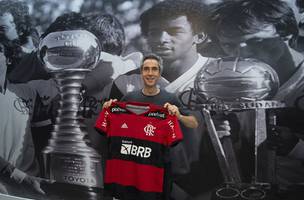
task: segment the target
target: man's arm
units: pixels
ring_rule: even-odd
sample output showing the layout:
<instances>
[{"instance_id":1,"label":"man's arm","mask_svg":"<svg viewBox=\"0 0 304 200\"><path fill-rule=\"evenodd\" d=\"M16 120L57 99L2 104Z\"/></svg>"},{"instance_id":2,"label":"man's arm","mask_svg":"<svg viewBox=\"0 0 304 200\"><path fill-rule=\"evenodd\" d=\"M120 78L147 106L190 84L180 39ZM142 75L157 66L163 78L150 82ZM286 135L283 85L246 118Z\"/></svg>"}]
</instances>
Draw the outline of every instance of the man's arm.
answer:
<instances>
[{"instance_id":1,"label":"man's arm","mask_svg":"<svg viewBox=\"0 0 304 200\"><path fill-rule=\"evenodd\" d=\"M191 128L196 128L198 127L198 123L195 117L192 115L187 116L185 115L180 114L179 117L177 117L186 127Z\"/></svg>"},{"instance_id":2,"label":"man's arm","mask_svg":"<svg viewBox=\"0 0 304 200\"><path fill-rule=\"evenodd\" d=\"M37 177L31 176L20 170L11 164L6 160L0 156L0 174L3 174L9 177L19 184L25 184L29 186L37 192L41 194L45 194L45 192L41 189L40 184L42 182L50 182L51 184L51 181Z\"/></svg>"},{"instance_id":3,"label":"man's arm","mask_svg":"<svg viewBox=\"0 0 304 200\"><path fill-rule=\"evenodd\" d=\"M198 122L195 116L191 115L187 116L188 115L182 115L180 112L178 107L169 103L165 103L164 106L164 108L168 109L169 114L174 115L187 127L190 128L197 128L198 126Z\"/></svg>"}]
</instances>

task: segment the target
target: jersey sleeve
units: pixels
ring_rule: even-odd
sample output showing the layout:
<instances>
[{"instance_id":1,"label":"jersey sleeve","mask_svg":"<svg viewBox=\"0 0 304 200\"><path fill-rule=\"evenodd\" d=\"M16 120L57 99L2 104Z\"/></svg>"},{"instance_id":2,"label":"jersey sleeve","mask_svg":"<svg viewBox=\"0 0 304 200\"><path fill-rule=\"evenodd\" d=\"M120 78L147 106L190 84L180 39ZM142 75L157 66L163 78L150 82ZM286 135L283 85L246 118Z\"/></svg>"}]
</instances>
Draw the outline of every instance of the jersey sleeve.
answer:
<instances>
[{"instance_id":1,"label":"jersey sleeve","mask_svg":"<svg viewBox=\"0 0 304 200\"><path fill-rule=\"evenodd\" d=\"M110 119L109 121L110 115L110 113L108 108L104 108L99 115L96 121L95 125L95 129L99 132L107 134L109 131Z\"/></svg>"},{"instance_id":2,"label":"jersey sleeve","mask_svg":"<svg viewBox=\"0 0 304 200\"><path fill-rule=\"evenodd\" d=\"M170 116L167 122L169 131L167 137L167 145L170 146L171 146L177 143L183 139L183 135L178 121L176 116Z\"/></svg>"}]
</instances>

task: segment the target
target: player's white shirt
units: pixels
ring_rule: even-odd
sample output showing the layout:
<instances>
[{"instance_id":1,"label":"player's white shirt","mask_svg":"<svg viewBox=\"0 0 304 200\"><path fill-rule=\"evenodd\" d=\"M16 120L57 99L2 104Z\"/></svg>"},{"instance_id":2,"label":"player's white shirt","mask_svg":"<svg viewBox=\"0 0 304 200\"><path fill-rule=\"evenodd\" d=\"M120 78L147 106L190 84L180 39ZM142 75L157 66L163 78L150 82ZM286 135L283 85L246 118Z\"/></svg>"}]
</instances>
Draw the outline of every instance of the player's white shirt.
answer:
<instances>
[{"instance_id":1,"label":"player's white shirt","mask_svg":"<svg viewBox=\"0 0 304 200\"><path fill-rule=\"evenodd\" d=\"M51 124L51 120L46 118L40 119L37 121L33 122L34 106L35 108L37 93L41 97L42 103L46 105L50 104L52 99L58 94L58 90L54 80L50 79L51 80L35 80L22 84L13 84L8 81L6 90L4 93L0 93L0 110L2 115L0 122L0 156L1 156L19 169L36 176L38 172L38 166L35 157L34 147L32 139L31 126L43 126Z\"/></svg>"},{"instance_id":2,"label":"player's white shirt","mask_svg":"<svg viewBox=\"0 0 304 200\"><path fill-rule=\"evenodd\" d=\"M0 93L0 110L2 116L0 122L0 156L21 170L33 175L37 175L38 171L38 167L37 163L35 159L34 148L31 132L31 122L33 115L34 108L37 92L25 84L12 84L8 82L7 87L5 93Z\"/></svg>"},{"instance_id":3,"label":"player's white shirt","mask_svg":"<svg viewBox=\"0 0 304 200\"><path fill-rule=\"evenodd\" d=\"M164 87L167 92L174 93L180 98L180 94L185 91L189 90L194 87L194 81L199 70L203 68L208 63L213 59L211 58L201 56L203 55L198 54L198 58L191 68L190 67L187 71L172 82L171 83L166 80L168 84ZM184 149L187 149L187 158L189 161L189 163L195 161L199 160L199 148L202 135L203 124L204 123L199 123L199 127L195 129L190 129L184 130L183 128L183 131L188 131L186 132L188 133L184 134L184 139L180 144L180 145L184 145ZM191 112L191 114L195 115L197 119L200 122L202 121L201 115L197 112ZM187 101L188 96L186 95L185 95L182 101Z\"/></svg>"},{"instance_id":4,"label":"player's white shirt","mask_svg":"<svg viewBox=\"0 0 304 200\"><path fill-rule=\"evenodd\" d=\"M179 93L191 88L193 88L195 78L199 70L203 67L209 62L210 58L204 57L202 55L198 54L198 58L197 60L191 68L175 80L167 85L165 88L165 90L169 92L174 93L178 92Z\"/></svg>"}]
</instances>

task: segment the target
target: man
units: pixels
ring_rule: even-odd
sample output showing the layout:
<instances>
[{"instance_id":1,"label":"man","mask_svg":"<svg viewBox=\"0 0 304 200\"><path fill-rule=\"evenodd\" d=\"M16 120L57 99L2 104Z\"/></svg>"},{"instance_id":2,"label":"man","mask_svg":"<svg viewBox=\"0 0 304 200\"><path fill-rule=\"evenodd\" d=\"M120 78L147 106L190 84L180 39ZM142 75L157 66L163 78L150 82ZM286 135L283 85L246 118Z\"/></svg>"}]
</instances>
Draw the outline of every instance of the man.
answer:
<instances>
[{"instance_id":1,"label":"man","mask_svg":"<svg viewBox=\"0 0 304 200\"><path fill-rule=\"evenodd\" d=\"M142 33L146 38L151 51L161 57L164 62L164 67L162 75L158 82L158 87L163 88L169 92L176 93L178 97L183 93L183 101L186 101L188 93L193 86L194 79L198 71L212 59L201 56L197 51L197 45L205 42L207 37L205 33L205 17L206 11L204 6L200 1L168 0L156 4L141 14L140 18L141 22L140 24ZM186 174L190 171L197 171L179 184L187 188L188 192L195 190L195 192L200 192L203 187L193 179L209 180L216 183L219 179L214 176L212 179L204 178L210 175L210 169L213 167L206 167L202 170L201 164L196 163L194 167L190 164L196 162L200 159L200 150L201 142L205 143L206 140L201 138L207 134L202 134L203 130L203 121L200 112L189 111L199 120L199 127L195 129L190 129L182 125L182 130L184 134L184 139L180 144L183 154L179 153L172 157L177 157L181 155L185 155L187 162L183 169L177 166L172 168L177 175ZM143 87L143 83L139 74L139 70L134 70L118 77L114 82L111 90L110 97L119 99L129 92L139 90ZM210 155L207 150L204 154L205 166L209 165L213 165L211 160L216 163L216 158ZM204 148L209 149L210 146L203 144ZM214 183L206 183L206 188ZM182 199L182 195L178 194L177 196ZM202 172L206 175L198 176ZM209 160L208 164L205 160Z\"/></svg>"},{"instance_id":2,"label":"man","mask_svg":"<svg viewBox=\"0 0 304 200\"><path fill-rule=\"evenodd\" d=\"M164 61L164 67L162 76L158 82L158 87L164 88L166 91L178 94L193 87L193 81L199 69L209 62L209 58L202 57L197 51L197 45L205 40L206 36L203 31L204 25L204 9L202 4L197 1L190 1L178 0L176 1L170 0L156 4L141 15L141 29L143 34L146 38L148 43L151 48L152 52L160 56ZM118 77L114 82L111 89L110 98L115 98L119 99L128 92L141 89L144 86L138 70L134 70ZM197 138L184 139L193 149L188 149L187 155L190 163L198 159L198 147L200 134L193 133L191 137L199 137Z\"/></svg>"},{"instance_id":3,"label":"man","mask_svg":"<svg viewBox=\"0 0 304 200\"><path fill-rule=\"evenodd\" d=\"M169 114L175 115L182 124L189 128L198 128L198 123L195 117L192 115L181 114L179 107L181 107L181 104L175 95L157 87L157 83L161 76L163 68L162 61L161 57L154 54L151 54L144 57L142 64L140 68L141 77L143 81L143 88L129 93L122 97L121 101L132 101L153 103L154 104L163 106L168 109ZM187 164L185 160L179 160L182 156L181 157L174 155L171 153L170 157L170 161L177 163L180 165ZM112 99L104 103L103 108L109 107L113 102L117 101L117 99ZM184 152L179 149L178 145L173 147L173 151L183 154ZM168 195L170 196L170 188L165 188L165 193L166 199L169 198ZM169 179L171 173L171 169L167 168L167 179ZM173 166L177 166L172 163ZM181 167L185 168L184 166Z\"/></svg>"},{"instance_id":4,"label":"man","mask_svg":"<svg viewBox=\"0 0 304 200\"><path fill-rule=\"evenodd\" d=\"M158 87L163 88L169 92L175 93L179 96L181 93L185 97L182 101L186 101L188 95L188 91L193 87L193 82L198 71L212 59L201 56L197 51L197 45L205 42L207 37L205 33L205 17L206 11L204 6L200 1L168 0L156 4L141 14L140 18L141 22L140 24L142 33L146 38L151 51L161 57L164 62L164 67L162 75L158 82ZM199 158L201 142L205 143L206 139L200 139L207 134L202 134L203 130L203 121L200 113L191 111L199 121L199 127L194 129L190 129L182 125L182 129L184 134L184 139L180 144L183 154L179 153L172 157L177 157L181 155L185 155L188 167L182 168L177 166L172 168L177 175L186 174L190 171L197 171L180 184L187 188L188 193L195 188L195 192L200 192L204 186L200 186L200 184L192 180L211 180L205 187L214 184L210 182L217 182L219 179L215 177L209 179L205 176L209 176L211 167L206 167L202 170L201 164L196 163L195 166L191 166L191 163L198 162ZM111 90L110 97L119 99L130 91L140 90L143 86L143 82L139 74L139 70L132 71L118 77L114 82ZM216 162L216 158L206 152L204 155L205 165L209 165L209 163ZM178 194L178 199L183 199L182 195ZM202 179L198 174L204 174ZM204 144L204 148L210 149Z\"/></svg>"},{"instance_id":5,"label":"man","mask_svg":"<svg viewBox=\"0 0 304 200\"><path fill-rule=\"evenodd\" d=\"M161 76L163 68L162 61L161 57L154 54L149 54L144 57L142 64L140 68L142 80L144 85L141 90L134 91L129 93L122 97L121 101L133 101L155 103L153 104L162 105L169 110L168 111L171 115L175 115L184 125L190 128L195 128L199 125L195 117L190 115L191 116L182 115L180 112L178 107L182 107L179 101L175 95L157 87L157 83ZM117 101L117 99L111 99L103 104L103 108L108 107L112 104L110 103Z\"/></svg>"},{"instance_id":6,"label":"man","mask_svg":"<svg viewBox=\"0 0 304 200\"><path fill-rule=\"evenodd\" d=\"M304 172L303 167L299 167L304 160L303 156L303 124L302 120L304 115L303 110L303 81L304 59L302 55L288 47L288 39L297 35L298 31L297 24L292 10L285 2L274 0L242 0L240 1L234 1L224 2L214 9L210 17L209 32L214 42L218 42L226 54L230 56L238 56L258 59L268 64L277 72L279 79L281 85L277 94L273 99L284 101L288 108L280 111L277 115L277 124L274 128L278 133L278 137L273 141L268 141L274 143L278 153L277 160L277 179L279 186L285 189L292 184L304 182ZM244 146L252 141L254 125L247 122L249 117L252 121L255 117L246 112L239 113L241 138ZM248 154L247 159L243 160L243 164L248 163ZM243 171L249 171L247 166Z\"/></svg>"}]
</instances>

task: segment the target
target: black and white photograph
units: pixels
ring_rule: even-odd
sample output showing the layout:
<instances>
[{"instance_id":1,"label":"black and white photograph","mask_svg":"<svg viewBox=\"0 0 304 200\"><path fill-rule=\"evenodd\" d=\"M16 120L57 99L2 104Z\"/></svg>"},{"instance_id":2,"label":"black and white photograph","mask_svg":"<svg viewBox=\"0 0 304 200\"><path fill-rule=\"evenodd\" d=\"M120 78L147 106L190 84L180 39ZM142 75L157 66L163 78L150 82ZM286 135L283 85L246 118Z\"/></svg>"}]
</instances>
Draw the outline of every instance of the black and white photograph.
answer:
<instances>
[{"instance_id":1,"label":"black and white photograph","mask_svg":"<svg viewBox=\"0 0 304 200\"><path fill-rule=\"evenodd\" d=\"M0 0L0 199L9 200L228 200L299 200L304 194L304 0Z\"/></svg>"}]
</instances>

